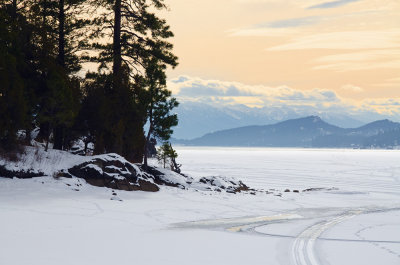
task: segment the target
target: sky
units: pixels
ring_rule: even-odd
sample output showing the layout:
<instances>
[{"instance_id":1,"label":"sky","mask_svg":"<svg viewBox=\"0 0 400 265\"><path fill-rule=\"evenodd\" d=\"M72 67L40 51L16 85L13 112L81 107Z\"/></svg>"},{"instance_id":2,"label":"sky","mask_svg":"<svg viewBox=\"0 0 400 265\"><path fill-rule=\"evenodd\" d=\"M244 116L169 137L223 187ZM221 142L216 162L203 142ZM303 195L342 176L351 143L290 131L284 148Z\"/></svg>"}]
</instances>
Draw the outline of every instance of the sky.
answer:
<instances>
[{"instance_id":1,"label":"sky","mask_svg":"<svg viewBox=\"0 0 400 265\"><path fill-rule=\"evenodd\" d=\"M169 80L168 85L175 95L182 100L209 100L224 104L238 103L253 107L263 107L271 103L280 105L305 104L319 106L349 106L360 109L372 109L388 115L400 114L400 0L165 0L170 10L162 14L167 20L175 34L173 41L180 65L176 68L168 71Z\"/></svg>"}]
</instances>

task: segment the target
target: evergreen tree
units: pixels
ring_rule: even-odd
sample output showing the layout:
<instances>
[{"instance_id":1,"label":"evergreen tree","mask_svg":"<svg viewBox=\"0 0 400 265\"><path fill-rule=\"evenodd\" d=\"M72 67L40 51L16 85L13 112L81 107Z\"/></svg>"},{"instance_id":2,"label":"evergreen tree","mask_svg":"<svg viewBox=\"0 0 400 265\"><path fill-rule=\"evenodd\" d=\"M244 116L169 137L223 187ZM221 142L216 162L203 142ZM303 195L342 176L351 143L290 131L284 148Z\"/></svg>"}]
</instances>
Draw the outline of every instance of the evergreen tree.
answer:
<instances>
[{"instance_id":1,"label":"evergreen tree","mask_svg":"<svg viewBox=\"0 0 400 265\"><path fill-rule=\"evenodd\" d=\"M100 62L100 71L111 70L112 79L111 88L107 97L112 114L104 122L112 129L102 141L107 152L114 152L122 154L129 158L140 161L144 150L145 142L143 127L146 116L146 109L140 101L140 96L145 88L141 87L141 83L133 82L145 71L144 63L153 57L165 64L175 66L177 58L171 53L172 45L165 40L173 36L164 20L157 18L155 14L148 11L152 8L160 9L165 7L163 1L129 0L106 0L95 2L109 12L94 20L98 27L95 36L108 37L113 40L112 43L95 42L92 46L99 51L99 56L93 60Z\"/></svg>"},{"instance_id":2,"label":"evergreen tree","mask_svg":"<svg viewBox=\"0 0 400 265\"><path fill-rule=\"evenodd\" d=\"M27 57L26 54L31 47L25 43L29 36L29 32L28 25L24 16L18 12L18 2L15 0L1 3L0 8L0 101L0 147L6 150L10 150L16 147L17 143L16 135L18 130L25 129L29 121L28 112L27 89L24 77L29 71L25 72L27 64L26 61Z\"/></svg>"},{"instance_id":3,"label":"evergreen tree","mask_svg":"<svg viewBox=\"0 0 400 265\"><path fill-rule=\"evenodd\" d=\"M108 105L107 94L111 86L111 76L106 74L87 73L83 86L82 85L84 97L82 101L82 106L76 120L74 128L83 138L85 145L85 154L87 151L87 147L89 143L95 144L94 154L101 154L105 152L104 140L107 128L105 121L110 119L106 116L109 114Z\"/></svg>"},{"instance_id":4,"label":"evergreen tree","mask_svg":"<svg viewBox=\"0 0 400 265\"><path fill-rule=\"evenodd\" d=\"M39 124L41 136L46 140L46 151L50 140L50 135L53 134L55 149L64 149L68 144L68 133L79 110L80 93L79 82L73 74L81 68L80 60L76 52L86 47L83 37L84 37L83 28L89 24L87 20L79 18L79 14L83 9L84 0L39 0L35 1L29 1L28 6L29 15L31 22L34 26L33 34L38 47L34 57L38 65L39 85L36 91L39 101L36 118L36 122Z\"/></svg>"},{"instance_id":5,"label":"evergreen tree","mask_svg":"<svg viewBox=\"0 0 400 265\"><path fill-rule=\"evenodd\" d=\"M173 36L165 20L158 18L152 11L165 8L163 0L3 0L0 4L0 116L0 145L16 142L17 130L26 129L28 139L33 126L40 126L40 135L46 142L46 151L53 135L55 149L66 149L73 137L86 136L85 142L95 142L95 153L116 152L135 162L141 162L146 143L143 127L148 120L152 123L150 134L164 140L169 138L172 126L176 124L176 116L168 114L177 104L165 86L165 71L168 66L176 67L178 58L172 53L172 45L166 40ZM85 80L80 79L75 75L81 68L81 63L89 58L99 64L99 73L87 75ZM84 18L91 6L100 7L94 14L96 18L90 21ZM92 52L98 52L97 56L91 57L81 52L89 49L87 39L96 38L91 43ZM86 39L89 22L94 33ZM114 16L101 16L99 10L111 13ZM107 44L107 37L113 41Z\"/></svg>"},{"instance_id":6,"label":"evergreen tree","mask_svg":"<svg viewBox=\"0 0 400 265\"><path fill-rule=\"evenodd\" d=\"M157 153L157 157L158 161L162 163L164 168L166 168L166 166L169 162L171 170L175 171L179 173L180 173L180 167L181 166L176 163L176 159L178 156L177 152L173 149L171 144L168 142L164 142L163 145L158 148Z\"/></svg>"},{"instance_id":7,"label":"evergreen tree","mask_svg":"<svg viewBox=\"0 0 400 265\"><path fill-rule=\"evenodd\" d=\"M97 49L100 53L94 60L101 63L100 68L105 69L112 69L113 78L116 79L121 73L122 65L128 66L131 77L139 73L143 73L143 66L145 61L152 57L156 57L162 62L173 67L177 66L177 58L172 52L173 45L167 40L174 36L165 20L159 18L149 10L158 10L166 8L163 0L99 0L93 2L106 11L92 21L97 27L93 36L112 39L112 43L96 42L93 43L93 48ZM113 81L118 82L119 79Z\"/></svg>"},{"instance_id":8,"label":"evergreen tree","mask_svg":"<svg viewBox=\"0 0 400 265\"><path fill-rule=\"evenodd\" d=\"M79 105L78 104L80 99L79 94L79 81L75 78L71 77L71 74L75 73L81 69L81 65L82 59L77 56L77 51L81 51L86 49L88 45L85 36L85 29L89 24L89 20L82 17L89 12L89 7L84 3L88 2L84 0L58 0L56 12L58 26L57 30L58 48L56 60L65 76L63 84L59 89L64 90L62 94L61 101L65 103L63 107L67 107L62 114L63 119L57 119L57 123L54 128L54 148L62 150L68 145L69 137L72 133L70 129L77 114Z\"/></svg>"},{"instance_id":9,"label":"evergreen tree","mask_svg":"<svg viewBox=\"0 0 400 265\"><path fill-rule=\"evenodd\" d=\"M146 108L146 116L149 127L147 133L143 162L145 169L147 166L147 156L148 158L147 150L152 136L163 141L164 142L169 140L173 132L171 128L178 124L178 119L176 114L170 114L173 108L177 107L178 103L175 98L171 97L171 93L166 86L166 75L165 73L166 65L161 63L157 58L153 57L145 64L146 74L144 82L147 89L143 101Z\"/></svg>"}]
</instances>

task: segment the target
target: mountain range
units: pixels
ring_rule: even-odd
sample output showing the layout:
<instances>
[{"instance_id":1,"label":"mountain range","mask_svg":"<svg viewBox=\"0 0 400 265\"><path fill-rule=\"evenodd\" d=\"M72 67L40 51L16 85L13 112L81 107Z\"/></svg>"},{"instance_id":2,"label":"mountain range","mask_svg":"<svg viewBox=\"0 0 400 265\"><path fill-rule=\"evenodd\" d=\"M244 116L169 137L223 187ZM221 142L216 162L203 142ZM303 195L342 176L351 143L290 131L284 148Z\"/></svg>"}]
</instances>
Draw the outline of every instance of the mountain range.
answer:
<instances>
[{"instance_id":1,"label":"mountain range","mask_svg":"<svg viewBox=\"0 0 400 265\"><path fill-rule=\"evenodd\" d=\"M314 115L318 116L328 123L344 128L354 128L376 120L380 120L388 118L400 121L400 117L395 116L391 117L374 112L363 111L361 112L353 111L337 107L326 109L315 106L286 106L282 107L266 106L261 108L248 106L240 104L214 104L202 102L182 101L176 111L179 118L179 124L174 129L173 137L179 139L192 139L200 137L208 133L234 128L255 125L269 125L291 119L295 119Z\"/></svg>"},{"instance_id":2,"label":"mountain range","mask_svg":"<svg viewBox=\"0 0 400 265\"><path fill-rule=\"evenodd\" d=\"M292 119L274 124L261 126L247 126L231 129L217 131L191 140L172 140L176 144L196 146L227 146L250 147L304 147L327 148L394 148L400 145L400 123L389 121L391 120L380 120L355 128L343 128L326 122L317 116L309 116L304 118Z\"/></svg>"}]
</instances>

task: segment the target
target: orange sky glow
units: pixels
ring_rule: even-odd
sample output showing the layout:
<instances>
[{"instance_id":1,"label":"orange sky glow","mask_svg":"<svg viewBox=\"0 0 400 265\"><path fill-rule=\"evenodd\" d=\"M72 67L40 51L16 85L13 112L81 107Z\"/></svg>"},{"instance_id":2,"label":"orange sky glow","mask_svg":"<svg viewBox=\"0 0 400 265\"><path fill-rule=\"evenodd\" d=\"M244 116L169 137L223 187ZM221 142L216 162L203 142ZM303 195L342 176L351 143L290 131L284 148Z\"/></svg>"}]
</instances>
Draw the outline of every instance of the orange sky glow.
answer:
<instances>
[{"instance_id":1,"label":"orange sky glow","mask_svg":"<svg viewBox=\"0 0 400 265\"><path fill-rule=\"evenodd\" d=\"M342 100L355 105L369 105L373 100L373 109L385 111L399 111L400 96L400 1L396 0L219 0L166 0L169 11L163 15L171 26L175 34L174 40L175 52L179 57L180 66L168 73L171 81L182 76L200 79L204 81L239 83L242 89L271 90L263 94L269 95L280 87L287 87L305 94L317 89L332 91ZM261 106L266 101L258 101L253 97L235 97L235 102L242 103L253 106ZM171 82L170 87L175 93L179 93L180 87L175 82Z\"/></svg>"}]
</instances>

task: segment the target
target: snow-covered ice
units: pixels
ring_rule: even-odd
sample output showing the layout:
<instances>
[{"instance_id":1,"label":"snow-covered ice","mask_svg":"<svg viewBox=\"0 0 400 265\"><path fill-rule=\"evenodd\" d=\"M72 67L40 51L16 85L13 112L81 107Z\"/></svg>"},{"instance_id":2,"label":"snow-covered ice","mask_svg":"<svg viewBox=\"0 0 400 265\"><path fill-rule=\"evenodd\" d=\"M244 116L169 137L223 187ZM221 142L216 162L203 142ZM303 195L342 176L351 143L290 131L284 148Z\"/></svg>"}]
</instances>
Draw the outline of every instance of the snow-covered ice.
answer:
<instances>
[{"instance_id":1,"label":"snow-covered ice","mask_svg":"<svg viewBox=\"0 0 400 265\"><path fill-rule=\"evenodd\" d=\"M274 194L233 194L179 189L170 187L162 187L160 192L154 193L116 191L116 196L111 189L93 187L78 179L56 179L45 177L26 180L12 179L0 179L0 264L14 265L57 264L63 265L144 264L285 264L341 264L376 264L395 265L400 264L400 151L364 150L245 149L235 148L202 148L180 147L178 160L184 173L194 177L213 176L226 176L242 180L251 187L274 191ZM325 188L321 190L296 193L283 191L287 189L301 191L310 188Z\"/></svg>"}]
</instances>

